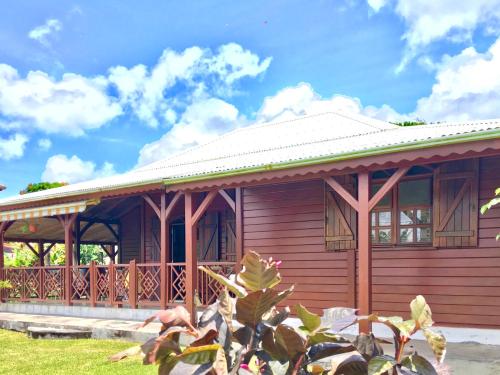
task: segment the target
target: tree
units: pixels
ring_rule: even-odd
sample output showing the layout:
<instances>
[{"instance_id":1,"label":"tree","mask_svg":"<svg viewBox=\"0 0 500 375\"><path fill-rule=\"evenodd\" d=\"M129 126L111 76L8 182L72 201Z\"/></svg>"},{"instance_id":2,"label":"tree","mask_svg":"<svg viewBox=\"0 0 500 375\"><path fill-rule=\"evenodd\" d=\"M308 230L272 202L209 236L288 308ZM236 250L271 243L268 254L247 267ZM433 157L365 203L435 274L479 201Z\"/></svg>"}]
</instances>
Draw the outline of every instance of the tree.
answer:
<instances>
[{"instance_id":1,"label":"tree","mask_svg":"<svg viewBox=\"0 0 500 375\"><path fill-rule=\"evenodd\" d=\"M59 187L68 185L68 183L64 182L40 182L36 183L29 183L26 188L20 191L20 194L26 194L34 192L46 190Z\"/></svg>"}]
</instances>

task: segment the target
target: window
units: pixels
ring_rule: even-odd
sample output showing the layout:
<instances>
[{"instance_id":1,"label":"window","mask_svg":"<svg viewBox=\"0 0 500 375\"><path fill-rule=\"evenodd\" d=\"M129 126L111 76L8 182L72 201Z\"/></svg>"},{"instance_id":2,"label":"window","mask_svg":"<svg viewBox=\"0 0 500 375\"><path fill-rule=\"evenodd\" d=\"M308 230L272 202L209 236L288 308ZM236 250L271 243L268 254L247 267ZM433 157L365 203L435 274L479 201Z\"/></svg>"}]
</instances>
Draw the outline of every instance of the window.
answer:
<instances>
[{"instance_id":1,"label":"window","mask_svg":"<svg viewBox=\"0 0 500 375\"><path fill-rule=\"evenodd\" d=\"M371 214L371 236L373 244L409 244L432 243L432 181L430 177L420 177L412 176L411 178L400 181L377 205L373 210ZM383 183L373 183L371 192L372 196L380 189Z\"/></svg>"}]
</instances>

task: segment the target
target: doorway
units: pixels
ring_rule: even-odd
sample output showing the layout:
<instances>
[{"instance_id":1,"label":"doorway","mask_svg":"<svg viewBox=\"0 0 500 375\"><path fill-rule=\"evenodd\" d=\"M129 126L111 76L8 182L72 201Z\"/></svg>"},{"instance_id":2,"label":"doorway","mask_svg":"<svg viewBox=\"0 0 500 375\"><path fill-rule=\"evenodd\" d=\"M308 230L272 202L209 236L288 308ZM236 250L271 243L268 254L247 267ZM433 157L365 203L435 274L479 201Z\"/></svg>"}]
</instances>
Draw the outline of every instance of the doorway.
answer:
<instances>
[{"instance_id":1,"label":"doorway","mask_svg":"<svg viewBox=\"0 0 500 375\"><path fill-rule=\"evenodd\" d=\"M172 263L181 263L185 262L185 225L183 219L178 219L170 224L170 238L171 250L170 257Z\"/></svg>"}]
</instances>

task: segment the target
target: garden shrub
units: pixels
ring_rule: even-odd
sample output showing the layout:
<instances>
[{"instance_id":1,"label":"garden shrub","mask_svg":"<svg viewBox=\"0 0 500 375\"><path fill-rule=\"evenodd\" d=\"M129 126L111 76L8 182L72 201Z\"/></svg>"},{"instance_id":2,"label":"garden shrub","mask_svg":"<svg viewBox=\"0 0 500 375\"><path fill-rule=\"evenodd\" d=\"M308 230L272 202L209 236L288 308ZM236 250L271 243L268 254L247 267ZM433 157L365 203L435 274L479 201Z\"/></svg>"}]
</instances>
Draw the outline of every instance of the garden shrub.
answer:
<instances>
[{"instance_id":1,"label":"garden shrub","mask_svg":"<svg viewBox=\"0 0 500 375\"><path fill-rule=\"evenodd\" d=\"M288 307L279 307L293 292L293 286L281 290L277 289L281 281L277 261L262 259L256 252L250 252L242 259L242 271L237 274L234 280L223 277L204 267L198 267L226 287L217 302L205 309L195 327L187 310L181 306L161 312L144 322L143 326L158 318L163 324L158 337L150 340L140 347L116 354L110 360L118 360L140 351L144 354L144 364L158 364L158 374L215 374L219 375L232 374L246 375L255 374L313 374L350 375L417 374L428 375L437 374L434 365L414 351L406 352L406 345L417 331L422 331L439 364L443 361L446 349L446 342L443 336L430 329L433 323L431 310L423 296L417 296L410 304L411 318L404 321L401 317L357 316L354 309L343 309L344 316L325 325L321 317L299 304L295 306L295 312L301 323L300 328L293 327L285 322L291 312ZM392 330L395 356L387 355L373 334L362 334L350 340L339 333L345 328L361 321L367 321L384 324Z\"/></svg>"}]
</instances>

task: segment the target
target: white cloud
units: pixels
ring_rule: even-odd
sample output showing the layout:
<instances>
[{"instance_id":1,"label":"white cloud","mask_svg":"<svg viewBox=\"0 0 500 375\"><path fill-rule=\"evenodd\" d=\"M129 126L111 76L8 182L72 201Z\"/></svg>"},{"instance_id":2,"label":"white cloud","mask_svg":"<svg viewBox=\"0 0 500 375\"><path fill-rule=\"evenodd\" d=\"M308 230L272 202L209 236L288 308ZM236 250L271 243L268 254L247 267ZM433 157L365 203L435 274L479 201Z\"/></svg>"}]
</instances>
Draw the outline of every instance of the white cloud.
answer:
<instances>
[{"instance_id":1,"label":"white cloud","mask_svg":"<svg viewBox=\"0 0 500 375\"><path fill-rule=\"evenodd\" d=\"M42 25L38 26L28 32L28 37L39 42L40 43L45 46L49 46L50 44L49 40L49 36L62 30L63 25L59 20L55 19L49 19Z\"/></svg>"},{"instance_id":2,"label":"white cloud","mask_svg":"<svg viewBox=\"0 0 500 375\"><path fill-rule=\"evenodd\" d=\"M43 138L38 140L38 146L42 151L46 151L50 149L52 145L52 143L50 139L46 138Z\"/></svg>"},{"instance_id":3,"label":"white cloud","mask_svg":"<svg viewBox=\"0 0 500 375\"><path fill-rule=\"evenodd\" d=\"M194 103L187 108L178 121L172 128L157 141L144 145L140 152L138 166L141 166L170 156L191 147L209 142L218 136L241 125L245 119L239 117L237 108L230 104L222 100L215 98L208 98Z\"/></svg>"},{"instance_id":4,"label":"white cloud","mask_svg":"<svg viewBox=\"0 0 500 375\"><path fill-rule=\"evenodd\" d=\"M368 5L376 12L377 12L383 7L387 4L388 1L386 0L367 0Z\"/></svg>"},{"instance_id":5,"label":"white cloud","mask_svg":"<svg viewBox=\"0 0 500 375\"><path fill-rule=\"evenodd\" d=\"M484 53L479 53L472 47L466 48L459 54L455 56L445 56L440 63L436 64L436 81L429 96L418 100L414 116L430 121L482 119L500 117L500 38Z\"/></svg>"},{"instance_id":6,"label":"white cloud","mask_svg":"<svg viewBox=\"0 0 500 375\"><path fill-rule=\"evenodd\" d=\"M500 18L500 0L472 0L468 1L446 0L395 0L394 10L405 22L407 29L403 37L407 44L402 60L396 71L399 72L428 45L437 40L446 39L452 42L459 43L470 41L472 33L480 27L484 27L486 33L498 34L500 30L499 26ZM375 12L389 2L385 0L366 0Z\"/></svg>"},{"instance_id":7,"label":"white cloud","mask_svg":"<svg viewBox=\"0 0 500 375\"><path fill-rule=\"evenodd\" d=\"M26 145L28 139L24 134L17 133L12 136L8 138L0 138L0 158L5 160L9 160L19 158L23 156Z\"/></svg>"},{"instance_id":8,"label":"white cloud","mask_svg":"<svg viewBox=\"0 0 500 375\"><path fill-rule=\"evenodd\" d=\"M45 73L40 71L30 71L25 78L20 77L16 69L6 64L0 64L0 115L13 119L27 127L32 127L47 133L63 133L75 136L81 136L86 130L98 128L122 113L121 106L106 94L107 80L101 76L90 78L70 73L64 74L60 80L56 80Z\"/></svg>"},{"instance_id":9,"label":"white cloud","mask_svg":"<svg viewBox=\"0 0 500 375\"><path fill-rule=\"evenodd\" d=\"M95 178L110 176L116 173L113 164L107 162L103 163L102 167L98 169L94 162L81 160L78 156L74 155L69 158L65 155L59 154L51 157L47 160L44 172L43 172L41 177L43 181L54 182L61 182L74 183Z\"/></svg>"},{"instance_id":10,"label":"white cloud","mask_svg":"<svg viewBox=\"0 0 500 375\"><path fill-rule=\"evenodd\" d=\"M155 66L149 69L144 65L138 65L128 68L121 66L112 67L109 71L109 81L117 87L121 103L129 106L137 117L151 127L156 127L163 121L170 123L175 122L176 117L172 111L180 107L182 108L204 97L208 94L227 95L233 93L233 85L239 80L245 77L255 77L266 71L270 64L271 58L261 59L257 55L235 43L230 43L220 47L215 55L210 49L204 49L195 46L184 50L180 53L169 49L165 50ZM183 87L183 92L174 89L179 82Z\"/></svg>"},{"instance_id":11,"label":"white cloud","mask_svg":"<svg viewBox=\"0 0 500 375\"><path fill-rule=\"evenodd\" d=\"M270 121L283 120L297 116L328 112L339 112L363 114L384 120L393 121L401 120L403 116L399 114L389 106L385 105L379 108L371 106L363 107L360 100L357 98L341 95L334 95L328 98L323 98L307 83L301 83L296 86L284 88L275 95L270 97L265 98L263 104L255 116L259 122Z\"/></svg>"}]
</instances>

